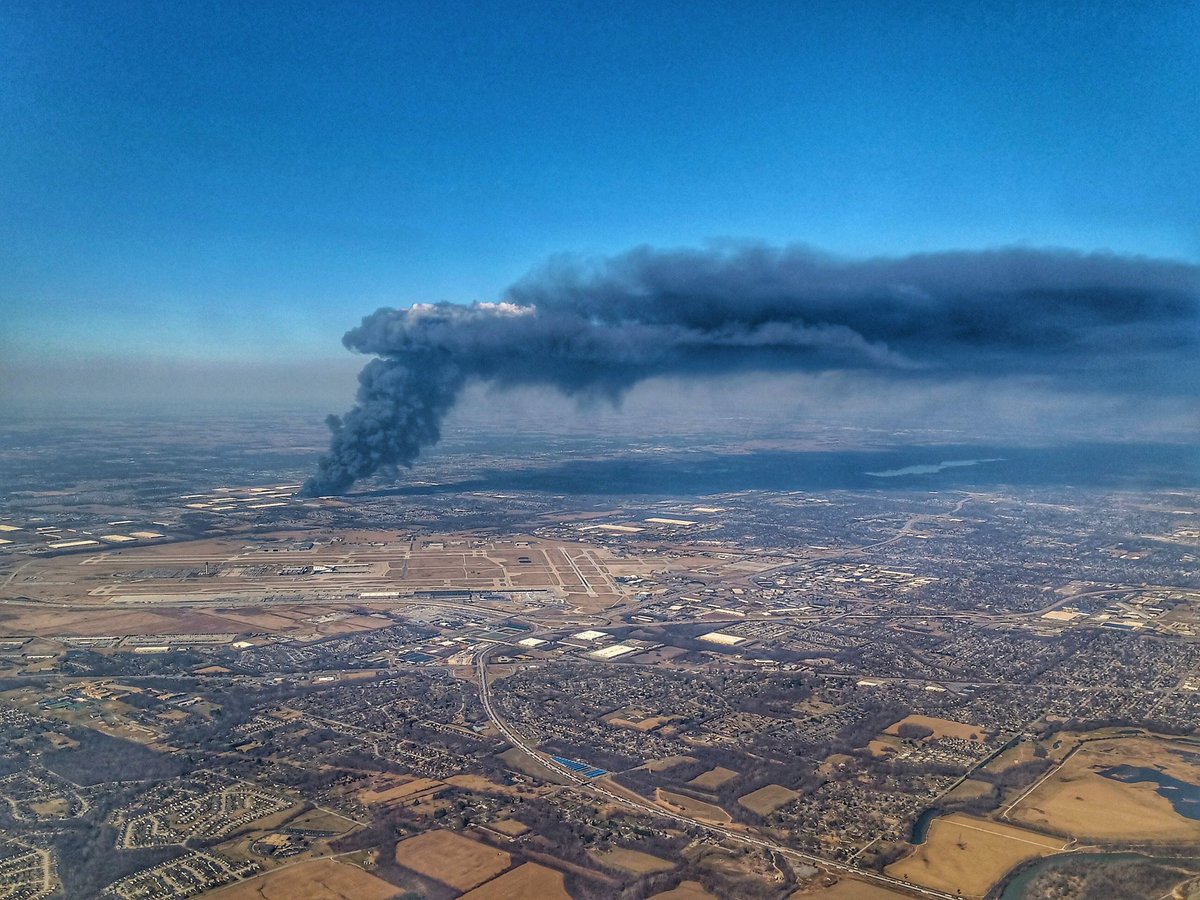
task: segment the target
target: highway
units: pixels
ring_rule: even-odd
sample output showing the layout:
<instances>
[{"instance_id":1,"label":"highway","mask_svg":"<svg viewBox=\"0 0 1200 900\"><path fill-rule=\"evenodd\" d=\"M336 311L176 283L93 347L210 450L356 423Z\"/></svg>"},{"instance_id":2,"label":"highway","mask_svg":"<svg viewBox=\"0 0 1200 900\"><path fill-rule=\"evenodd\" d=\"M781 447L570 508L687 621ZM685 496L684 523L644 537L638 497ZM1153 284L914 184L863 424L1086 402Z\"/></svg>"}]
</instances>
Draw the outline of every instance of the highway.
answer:
<instances>
[{"instance_id":1,"label":"highway","mask_svg":"<svg viewBox=\"0 0 1200 900\"><path fill-rule=\"evenodd\" d=\"M476 656L476 670L481 702L490 721L511 745L540 764L572 782L580 789L620 805L655 817L669 819L687 826L700 828L738 842L758 847L787 856L807 864L924 897L937 898L941 900L961 900L951 894L919 886L879 873L870 872L849 864L833 861L729 828L698 820L620 795L558 764L532 746L506 723L496 710L487 673L487 660L494 648L486 648Z\"/></svg>"}]
</instances>

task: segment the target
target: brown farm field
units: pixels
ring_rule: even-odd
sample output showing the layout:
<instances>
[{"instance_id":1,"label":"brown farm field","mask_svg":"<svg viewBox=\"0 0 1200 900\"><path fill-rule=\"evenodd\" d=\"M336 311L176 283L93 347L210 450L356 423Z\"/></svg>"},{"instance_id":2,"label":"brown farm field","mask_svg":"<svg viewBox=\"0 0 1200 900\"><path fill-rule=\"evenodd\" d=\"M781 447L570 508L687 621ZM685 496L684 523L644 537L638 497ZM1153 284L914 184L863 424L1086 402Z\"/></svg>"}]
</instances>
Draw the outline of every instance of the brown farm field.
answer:
<instances>
[{"instance_id":1,"label":"brown farm field","mask_svg":"<svg viewBox=\"0 0 1200 900\"><path fill-rule=\"evenodd\" d=\"M202 896L216 900L295 900L302 897L306 900L344 900L351 897L357 900L388 900L399 892L395 886L354 866L327 859L320 859L298 864L206 893Z\"/></svg>"},{"instance_id":2,"label":"brown farm field","mask_svg":"<svg viewBox=\"0 0 1200 900\"><path fill-rule=\"evenodd\" d=\"M967 801L977 799L991 794L994 786L989 782L972 778L968 778L944 796L946 800L955 801Z\"/></svg>"},{"instance_id":3,"label":"brown farm field","mask_svg":"<svg viewBox=\"0 0 1200 900\"><path fill-rule=\"evenodd\" d=\"M800 794L780 785L771 784L742 796L737 799L738 804L760 815L767 815L798 798Z\"/></svg>"},{"instance_id":4,"label":"brown farm field","mask_svg":"<svg viewBox=\"0 0 1200 900\"><path fill-rule=\"evenodd\" d=\"M730 769L718 766L705 772L689 781L688 784L703 790L715 790L732 779L737 777L739 773Z\"/></svg>"},{"instance_id":5,"label":"brown farm field","mask_svg":"<svg viewBox=\"0 0 1200 900\"><path fill-rule=\"evenodd\" d=\"M814 892L806 890L798 891L790 896L788 900L909 900L910 895L879 885L842 877L832 886L818 889Z\"/></svg>"},{"instance_id":6,"label":"brown farm field","mask_svg":"<svg viewBox=\"0 0 1200 900\"><path fill-rule=\"evenodd\" d=\"M654 772L665 771L683 764L697 762L696 758L690 756L680 755L651 760L643 765L647 771Z\"/></svg>"},{"instance_id":7,"label":"brown farm field","mask_svg":"<svg viewBox=\"0 0 1200 900\"><path fill-rule=\"evenodd\" d=\"M695 799L685 795L673 793L656 787L656 801L669 808L673 807L697 818L719 823L728 823L732 821L732 817L721 807Z\"/></svg>"},{"instance_id":8,"label":"brown farm field","mask_svg":"<svg viewBox=\"0 0 1200 900\"><path fill-rule=\"evenodd\" d=\"M991 773L997 773L1005 771L1018 765L1035 759L1036 742L1031 741L1022 741L1005 750L985 767L983 771Z\"/></svg>"},{"instance_id":9,"label":"brown farm field","mask_svg":"<svg viewBox=\"0 0 1200 900\"><path fill-rule=\"evenodd\" d=\"M897 736L900 728L905 725L916 725L931 729L933 733L932 738L937 739L948 737L969 740L981 741L984 731L980 726L968 724L940 718L914 714L908 716L885 729L883 733L888 735Z\"/></svg>"},{"instance_id":10,"label":"brown farm field","mask_svg":"<svg viewBox=\"0 0 1200 900\"><path fill-rule=\"evenodd\" d=\"M565 890L563 873L532 862L528 862L463 895L459 900L571 900L570 894Z\"/></svg>"},{"instance_id":11,"label":"brown farm field","mask_svg":"<svg viewBox=\"0 0 1200 900\"><path fill-rule=\"evenodd\" d=\"M589 856L598 863L618 869L632 875L638 876L669 871L675 868L675 864L656 856L631 849L615 847L606 851L594 852L589 852Z\"/></svg>"},{"instance_id":12,"label":"brown farm field","mask_svg":"<svg viewBox=\"0 0 1200 900\"><path fill-rule=\"evenodd\" d=\"M1200 843L1200 821L1176 813L1170 800L1159 794L1157 785L1149 780L1131 782L1105 777L1101 771L1122 765L1159 772L1184 782L1200 785L1200 747L1186 747L1167 741L1149 737L1092 741L1083 745L1056 770L1011 806L1007 813L1010 820L1084 840L1109 841L1154 841ZM1120 815L1105 815L1106 810L1120 810Z\"/></svg>"},{"instance_id":13,"label":"brown farm field","mask_svg":"<svg viewBox=\"0 0 1200 900\"><path fill-rule=\"evenodd\" d=\"M1021 861L1060 852L1067 842L1020 828L958 813L933 820L926 841L907 857L887 867L887 874L927 887L952 893L960 892L965 897L983 897L992 886Z\"/></svg>"},{"instance_id":14,"label":"brown farm field","mask_svg":"<svg viewBox=\"0 0 1200 900\"><path fill-rule=\"evenodd\" d=\"M447 786L441 781L425 778L401 778L397 781L390 781L375 788L359 791L358 799L366 806L391 803L434 793Z\"/></svg>"},{"instance_id":15,"label":"brown farm field","mask_svg":"<svg viewBox=\"0 0 1200 900\"><path fill-rule=\"evenodd\" d=\"M652 895L648 900L717 900L716 896L706 890L700 882L685 880L671 890Z\"/></svg>"},{"instance_id":16,"label":"brown farm field","mask_svg":"<svg viewBox=\"0 0 1200 900\"><path fill-rule=\"evenodd\" d=\"M395 850L395 859L398 864L461 891L468 891L495 877L511 865L511 856L507 853L449 831L439 830L424 833L397 843Z\"/></svg>"}]
</instances>

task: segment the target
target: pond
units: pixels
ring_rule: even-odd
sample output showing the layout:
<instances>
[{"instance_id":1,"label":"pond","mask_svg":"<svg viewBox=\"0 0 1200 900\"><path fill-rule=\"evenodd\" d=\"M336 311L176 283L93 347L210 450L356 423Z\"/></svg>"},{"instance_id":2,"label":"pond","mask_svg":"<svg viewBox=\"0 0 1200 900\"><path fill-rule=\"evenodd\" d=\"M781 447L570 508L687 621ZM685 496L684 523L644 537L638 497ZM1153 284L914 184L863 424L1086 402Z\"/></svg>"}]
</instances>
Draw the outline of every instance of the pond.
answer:
<instances>
[{"instance_id":1,"label":"pond","mask_svg":"<svg viewBox=\"0 0 1200 900\"><path fill-rule=\"evenodd\" d=\"M1200 785L1189 783L1168 775L1156 769L1126 765L1119 765L1099 771L1103 777L1127 783L1137 783L1150 782L1157 785L1157 793L1171 802L1176 813L1189 819L1200 820Z\"/></svg>"}]
</instances>

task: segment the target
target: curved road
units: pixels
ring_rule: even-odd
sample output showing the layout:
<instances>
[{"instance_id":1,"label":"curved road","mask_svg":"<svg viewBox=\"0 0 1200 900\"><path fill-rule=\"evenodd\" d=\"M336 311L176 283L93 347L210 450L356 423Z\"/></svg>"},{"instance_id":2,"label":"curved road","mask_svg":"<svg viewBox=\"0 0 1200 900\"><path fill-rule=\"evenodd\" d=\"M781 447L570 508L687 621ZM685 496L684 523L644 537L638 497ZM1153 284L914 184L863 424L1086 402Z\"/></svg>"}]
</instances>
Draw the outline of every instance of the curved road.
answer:
<instances>
[{"instance_id":1,"label":"curved road","mask_svg":"<svg viewBox=\"0 0 1200 900\"><path fill-rule=\"evenodd\" d=\"M863 880L939 900L961 900L954 895L914 885L908 882L878 873L870 872L848 864L836 862L732 829L701 821L617 794L561 766L539 751L507 725L499 715L494 705L487 673L487 660L494 647L480 652L476 658L476 668L481 702L491 722L512 745L541 765L568 779L580 788L623 806L657 817L669 819L688 826L698 827L736 841L769 850L827 870L832 870Z\"/></svg>"}]
</instances>

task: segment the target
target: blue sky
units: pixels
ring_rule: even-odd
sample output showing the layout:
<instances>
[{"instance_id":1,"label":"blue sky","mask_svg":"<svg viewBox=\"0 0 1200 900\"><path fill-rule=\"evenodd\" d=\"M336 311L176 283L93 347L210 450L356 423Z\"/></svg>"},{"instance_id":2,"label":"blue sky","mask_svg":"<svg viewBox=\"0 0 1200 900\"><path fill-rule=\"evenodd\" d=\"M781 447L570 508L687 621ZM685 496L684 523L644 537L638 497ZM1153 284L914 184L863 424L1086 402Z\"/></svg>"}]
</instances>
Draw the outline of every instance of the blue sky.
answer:
<instances>
[{"instance_id":1,"label":"blue sky","mask_svg":"<svg viewBox=\"0 0 1200 900\"><path fill-rule=\"evenodd\" d=\"M1200 90L1200 3L768 3L280 3L14 2L0 21L0 347L7 360L45 365L82 359L295 360L339 357L341 333L379 305L488 299L553 253L612 254L637 245L690 246L725 237L811 245L853 255L1026 244L1120 251L1200 261Z\"/></svg>"}]
</instances>

